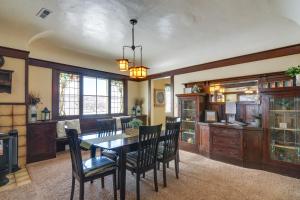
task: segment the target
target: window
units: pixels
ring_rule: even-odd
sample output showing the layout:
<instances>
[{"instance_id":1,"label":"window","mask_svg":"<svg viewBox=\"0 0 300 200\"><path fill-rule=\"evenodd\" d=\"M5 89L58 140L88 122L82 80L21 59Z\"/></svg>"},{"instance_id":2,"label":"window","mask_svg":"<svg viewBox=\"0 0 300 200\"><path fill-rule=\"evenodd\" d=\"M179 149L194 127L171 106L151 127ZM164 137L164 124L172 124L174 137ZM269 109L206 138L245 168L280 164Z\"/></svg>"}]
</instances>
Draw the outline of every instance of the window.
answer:
<instances>
[{"instance_id":1,"label":"window","mask_svg":"<svg viewBox=\"0 0 300 200\"><path fill-rule=\"evenodd\" d=\"M80 83L79 79L79 75L68 73L60 73L59 78L59 116L66 116L79 115L79 91L79 83Z\"/></svg>"},{"instance_id":2,"label":"window","mask_svg":"<svg viewBox=\"0 0 300 200\"><path fill-rule=\"evenodd\" d=\"M124 109L124 86L123 81L113 80L111 80L111 113L114 114L123 113Z\"/></svg>"},{"instance_id":3,"label":"window","mask_svg":"<svg viewBox=\"0 0 300 200\"><path fill-rule=\"evenodd\" d=\"M83 79L83 114L86 115L107 114L108 114L108 98L109 100L108 91L108 80L106 79L91 77L84 76Z\"/></svg>"},{"instance_id":4,"label":"window","mask_svg":"<svg viewBox=\"0 0 300 200\"><path fill-rule=\"evenodd\" d=\"M165 85L165 111L166 113L170 113L172 112L172 108L171 105L172 107L171 103L172 105L171 98L171 94L172 96L171 91L171 86L169 85Z\"/></svg>"}]
</instances>

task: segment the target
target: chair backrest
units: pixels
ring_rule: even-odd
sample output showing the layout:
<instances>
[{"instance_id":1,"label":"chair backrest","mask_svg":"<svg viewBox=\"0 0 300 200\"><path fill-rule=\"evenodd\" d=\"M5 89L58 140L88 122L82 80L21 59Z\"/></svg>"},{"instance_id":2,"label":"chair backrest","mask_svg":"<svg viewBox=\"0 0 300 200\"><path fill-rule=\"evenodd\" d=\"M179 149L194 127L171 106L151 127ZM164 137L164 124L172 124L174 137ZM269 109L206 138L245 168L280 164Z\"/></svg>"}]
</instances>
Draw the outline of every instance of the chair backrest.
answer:
<instances>
[{"instance_id":1,"label":"chair backrest","mask_svg":"<svg viewBox=\"0 0 300 200\"><path fill-rule=\"evenodd\" d=\"M129 122L133 120L135 118L133 117L123 117L120 119L121 121L122 132L125 133L125 129L128 128L130 128L130 126Z\"/></svg>"},{"instance_id":2,"label":"chair backrest","mask_svg":"<svg viewBox=\"0 0 300 200\"><path fill-rule=\"evenodd\" d=\"M176 117L166 116L166 121L165 119L166 123L173 123L180 122L181 121L180 117Z\"/></svg>"},{"instance_id":3,"label":"chair backrest","mask_svg":"<svg viewBox=\"0 0 300 200\"><path fill-rule=\"evenodd\" d=\"M82 159L80 147L80 142L78 138L78 134L76 129L66 129L65 128L68 139L70 150L71 159L72 163L72 169L74 174L75 171L75 173L78 177L82 177L83 176L83 172Z\"/></svg>"},{"instance_id":4,"label":"chair backrest","mask_svg":"<svg viewBox=\"0 0 300 200\"><path fill-rule=\"evenodd\" d=\"M159 138L161 133L161 129L162 125L156 125L154 126L140 126L139 129L139 137L138 152L137 167L141 169L146 169L156 164L157 153L158 149Z\"/></svg>"},{"instance_id":5,"label":"chair backrest","mask_svg":"<svg viewBox=\"0 0 300 200\"><path fill-rule=\"evenodd\" d=\"M180 130L180 122L173 122L171 123L167 123L166 126L164 142L164 150L163 155L164 157L175 156L177 152L178 148L178 142Z\"/></svg>"},{"instance_id":6,"label":"chair backrest","mask_svg":"<svg viewBox=\"0 0 300 200\"><path fill-rule=\"evenodd\" d=\"M99 136L100 137L102 137L114 135L116 134L117 127L116 129L116 119L99 119L95 122L97 123L97 128Z\"/></svg>"}]
</instances>

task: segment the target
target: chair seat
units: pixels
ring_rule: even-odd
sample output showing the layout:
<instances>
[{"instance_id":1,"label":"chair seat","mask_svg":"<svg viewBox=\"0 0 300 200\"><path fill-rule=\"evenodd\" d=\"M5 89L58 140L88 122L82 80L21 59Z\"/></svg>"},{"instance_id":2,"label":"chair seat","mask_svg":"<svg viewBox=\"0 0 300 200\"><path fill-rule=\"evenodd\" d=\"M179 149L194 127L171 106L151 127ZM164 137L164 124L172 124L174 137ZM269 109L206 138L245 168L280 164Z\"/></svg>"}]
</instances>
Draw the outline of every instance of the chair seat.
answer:
<instances>
[{"instance_id":1,"label":"chair seat","mask_svg":"<svg viewBox=\"0 0 300 200\"><path fill-rule=\"evenodd\" d=\"M127 156L126 159L127 157L126 164L126 165L130 167L135 168L137 167L137 162L138 152L136 151L128 153L127 152Z\"/></svg>"},{"instance_id":2,"label":"chair seat","mask_svg":"<svg viewBox=\"0 0 300 200\"><path fill-rule=\"evenodd\" d=\"M101 152L102 155L111 159L115 161L117 160L118 156L117 152L112 150L108 150L106 149Z\"/></svg>"},{"instance_id":3,"label":"chair seat","mask_svg":"<svg viewBox=\"0 0 300 200\"><path fill-rule=\"evenodd\" d=\"M91 158L87 160L83 161L83 171L85 176L87 177L102 173L112 170L117 167L115 161L112 160L104 156L98 156L100 157Z\"/></svg>"}]
</instances>

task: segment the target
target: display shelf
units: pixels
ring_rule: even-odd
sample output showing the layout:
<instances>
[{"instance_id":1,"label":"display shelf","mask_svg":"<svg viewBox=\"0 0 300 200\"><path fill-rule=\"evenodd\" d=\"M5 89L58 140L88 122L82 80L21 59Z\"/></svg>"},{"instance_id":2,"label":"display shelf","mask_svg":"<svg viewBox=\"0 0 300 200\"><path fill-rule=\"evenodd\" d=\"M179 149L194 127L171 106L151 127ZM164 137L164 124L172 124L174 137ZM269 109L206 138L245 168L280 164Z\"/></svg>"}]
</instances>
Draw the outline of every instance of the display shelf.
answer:
<instances>
[{"instance_id":1,"label":"display shelf","mask_svg":"<svg viewBox=\"0 0 300 200\"><path fill-rule=\"evenodd\" d=\"M272 127L269 129L274 130L283 130L284 132L284 130L288 131L292 131L297 132L295 131L300 131L300 129L296 129L284 128L280 128Z\"/></svg>"},{"instance_id":2,"label":"display shelf","mask_svg":"<svg viewBox=\"0 0 300 200\"><path fill-rule=\"evenodd\" d=\"M274 147L289 149L292 150L296 150L300 149L300 146L290 146L275 144L271 145Z\"/></svg>"},{"instance_id":3,"label":"display shelf","mask_svg":"<svg viewBox=\"0 0 300 200\"><path fill-rule=\"evenodd\" d=\"M195 132L189 132L183 131L182 134L184 134L195 135Z\"/></svg>"},{"instance_id":4,"label":"display shelf","mask_svg":"<svg viewBox=\"0 0 300 200\"><path fill-rule=\"evenodd\" d=\"M195 121L189 120L182 120L182 122L191 123L195 123Z\"/></svg>"},{"instance_id":5,"label":"display shelf","mask_svg":"<svg viewBox=\"0 0 300 200\"><path fill-rule=\"evenodd\" d=\"M270 110L270 112L300 112L300 110Z\"/></svg>"}]
</instances>

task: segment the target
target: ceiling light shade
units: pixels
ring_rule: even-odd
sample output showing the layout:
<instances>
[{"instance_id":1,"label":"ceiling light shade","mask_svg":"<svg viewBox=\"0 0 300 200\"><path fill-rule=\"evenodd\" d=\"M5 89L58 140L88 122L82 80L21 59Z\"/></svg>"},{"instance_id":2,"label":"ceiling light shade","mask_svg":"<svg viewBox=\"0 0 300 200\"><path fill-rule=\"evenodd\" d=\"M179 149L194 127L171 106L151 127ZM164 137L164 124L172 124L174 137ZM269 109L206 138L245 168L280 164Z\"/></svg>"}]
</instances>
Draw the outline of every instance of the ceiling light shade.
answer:
<instances>
[{"instance_id":1,"label":"ceiling light shade","mask_svg":"<svg viewBox=\"0 0 300 200\"><path fill-rule=\"evenodd\" d=\"M128 59L118 59L117 61L119 66L119 70L122 71L128 71L128 62L129 64Z\"/></svg>"},{"instance_id":2,"label":"ceiling light shade","mask_svg":"<svg viewBox=\"0 0 300 200\"><path fill-rule=\"evenodd\" d=\"M136 67L130 67L129 70L129 74L130 78L137 78L137 71Z\"/></svg>"},{"instance_id":3,"label":"ceiling light shade","mask_svg":"<svg viewBox=\"0 0 300 200\"><path fill-rule=\"evenodd\" d=\"M147 77L147 70L148 68L144 66L139 66L135 68L136 70L136 77L142 79Z\"/></svg>"}]
</instances>

